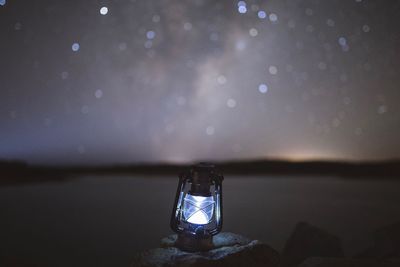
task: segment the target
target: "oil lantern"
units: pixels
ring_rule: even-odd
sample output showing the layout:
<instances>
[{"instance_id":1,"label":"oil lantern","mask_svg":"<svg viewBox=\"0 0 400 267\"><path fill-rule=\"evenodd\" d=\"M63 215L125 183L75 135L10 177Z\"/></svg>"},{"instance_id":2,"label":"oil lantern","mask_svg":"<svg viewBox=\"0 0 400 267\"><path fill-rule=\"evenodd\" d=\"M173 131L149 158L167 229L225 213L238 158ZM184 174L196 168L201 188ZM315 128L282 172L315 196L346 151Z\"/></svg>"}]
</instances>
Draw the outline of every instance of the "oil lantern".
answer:
<instances>
[{"instance_id":1,"label":"oil lantern","mask_svg":"<svg viewBox=\"0 0 400 267\"><path fill-rule=\"evenodd\" d=\"M179 181L173 208L171 219L171 227L178 235L176 246L181 249L187 251L204 251L212 248L212 237L221 231L222 225L222 186L223 176L217 172L213 164L200 163L191 167L189 171L182 173L179 177Z\"/></svg>"}]
</instances>

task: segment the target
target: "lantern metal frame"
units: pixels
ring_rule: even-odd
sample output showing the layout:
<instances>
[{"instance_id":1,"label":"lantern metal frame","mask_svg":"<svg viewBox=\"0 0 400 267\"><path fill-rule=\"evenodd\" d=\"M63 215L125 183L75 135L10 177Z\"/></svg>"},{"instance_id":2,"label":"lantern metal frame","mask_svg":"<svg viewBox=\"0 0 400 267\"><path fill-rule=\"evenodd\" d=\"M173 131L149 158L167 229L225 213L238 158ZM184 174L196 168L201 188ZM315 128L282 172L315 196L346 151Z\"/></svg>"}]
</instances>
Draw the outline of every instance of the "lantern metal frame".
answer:
<instances>
[{"instance_id":1,"label":"lantern metal frame","mask_svg":"<svg viewBox=\"0 0 400 267\"><path fill-rule=\"evenodd\" d=\"M221 174L217 173L214 166L210 164L201 163L194 166L188 171L184 172L179 175L179 180L170 222L171 229L179 235L175 246L187 251L200 251L212 249L212 237L220 232L222 228L223 222L222 182L224 178ZM183 217L183 208L181 205L184 201L184 197L189 194L195 196L202 196L207 197L212 196L215 201L212 218L207 224L203 225L194 224L186 221ZM190 192L188 188L190 184Z\"/></svg>"}]
</instances>

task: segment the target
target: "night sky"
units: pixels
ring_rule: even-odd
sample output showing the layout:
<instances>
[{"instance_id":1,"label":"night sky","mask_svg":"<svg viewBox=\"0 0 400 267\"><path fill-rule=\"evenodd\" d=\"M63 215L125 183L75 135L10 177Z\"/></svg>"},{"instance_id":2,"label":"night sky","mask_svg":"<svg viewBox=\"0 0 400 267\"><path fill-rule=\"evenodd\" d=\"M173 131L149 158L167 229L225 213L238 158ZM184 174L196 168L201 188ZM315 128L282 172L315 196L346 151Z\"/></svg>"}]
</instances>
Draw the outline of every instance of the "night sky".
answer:
<instances>
[{"instance_id":1,"label":"night sky","mask_svg":"<svg viewBox=\"0 0 400 267\"><path fill-rule=\"evenodd\" d=\"M400 1L339 0L335 1L311 0L239 1L183 0L53 1L0 0L0 159L18 159L40 164L104 164L157 161L184 162L203 159L215 160L261 158L307 159L380 160L400 157Z\"/></svg>"}]
</instances>

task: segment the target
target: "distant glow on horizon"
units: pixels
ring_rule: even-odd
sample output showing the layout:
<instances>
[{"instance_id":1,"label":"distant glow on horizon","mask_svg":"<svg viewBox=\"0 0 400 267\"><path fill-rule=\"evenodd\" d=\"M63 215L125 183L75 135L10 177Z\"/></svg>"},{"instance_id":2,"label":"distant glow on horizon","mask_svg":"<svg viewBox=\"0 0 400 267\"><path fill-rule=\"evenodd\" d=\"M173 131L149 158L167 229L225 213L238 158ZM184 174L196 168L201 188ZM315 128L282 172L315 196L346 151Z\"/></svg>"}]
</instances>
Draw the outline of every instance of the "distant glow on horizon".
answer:
<instances>
[{"instance_id":1,"label":"distant glow on horizon","mask_svg":"<svg viewBox=\"0 0 400 267\"><path fill-rule=\"evenodd\" d=\"M337 160L341 158L343 158L336 155L332 152L326 152L317 150L299 149L295 149L291 150L284 150L280 151L276 157L273 157L282 160L284 160L296 162L308 161L319 160ZM347 158L351 160L351 157ZM280 154L281 156L278 155Z\"/></svg>"}]
</instances>

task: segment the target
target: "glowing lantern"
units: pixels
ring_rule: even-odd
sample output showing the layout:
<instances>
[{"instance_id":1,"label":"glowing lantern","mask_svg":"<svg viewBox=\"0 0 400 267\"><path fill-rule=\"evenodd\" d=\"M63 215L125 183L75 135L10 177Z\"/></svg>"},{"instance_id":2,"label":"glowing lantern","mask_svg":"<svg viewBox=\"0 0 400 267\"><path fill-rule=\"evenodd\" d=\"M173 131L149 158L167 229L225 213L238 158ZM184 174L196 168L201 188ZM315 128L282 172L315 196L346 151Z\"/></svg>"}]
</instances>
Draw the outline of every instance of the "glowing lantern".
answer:
<instances>
[{"instance_id":1,"label":"glowing lantern","mask_svg":"<svg viewBox=\"0 0 400 267\"><path fill-rule=\"evenodd\" d=\"M171 227L178 235L176 245L183 250L190 251L196 251L209 250L212 246L212 236L220 232L222 227L222 184L223 176L216 173L214 166L209 164L201 163L192 167L190 171L180 175L179 181L171 219Z\"/></svg>"}]
</instances>

